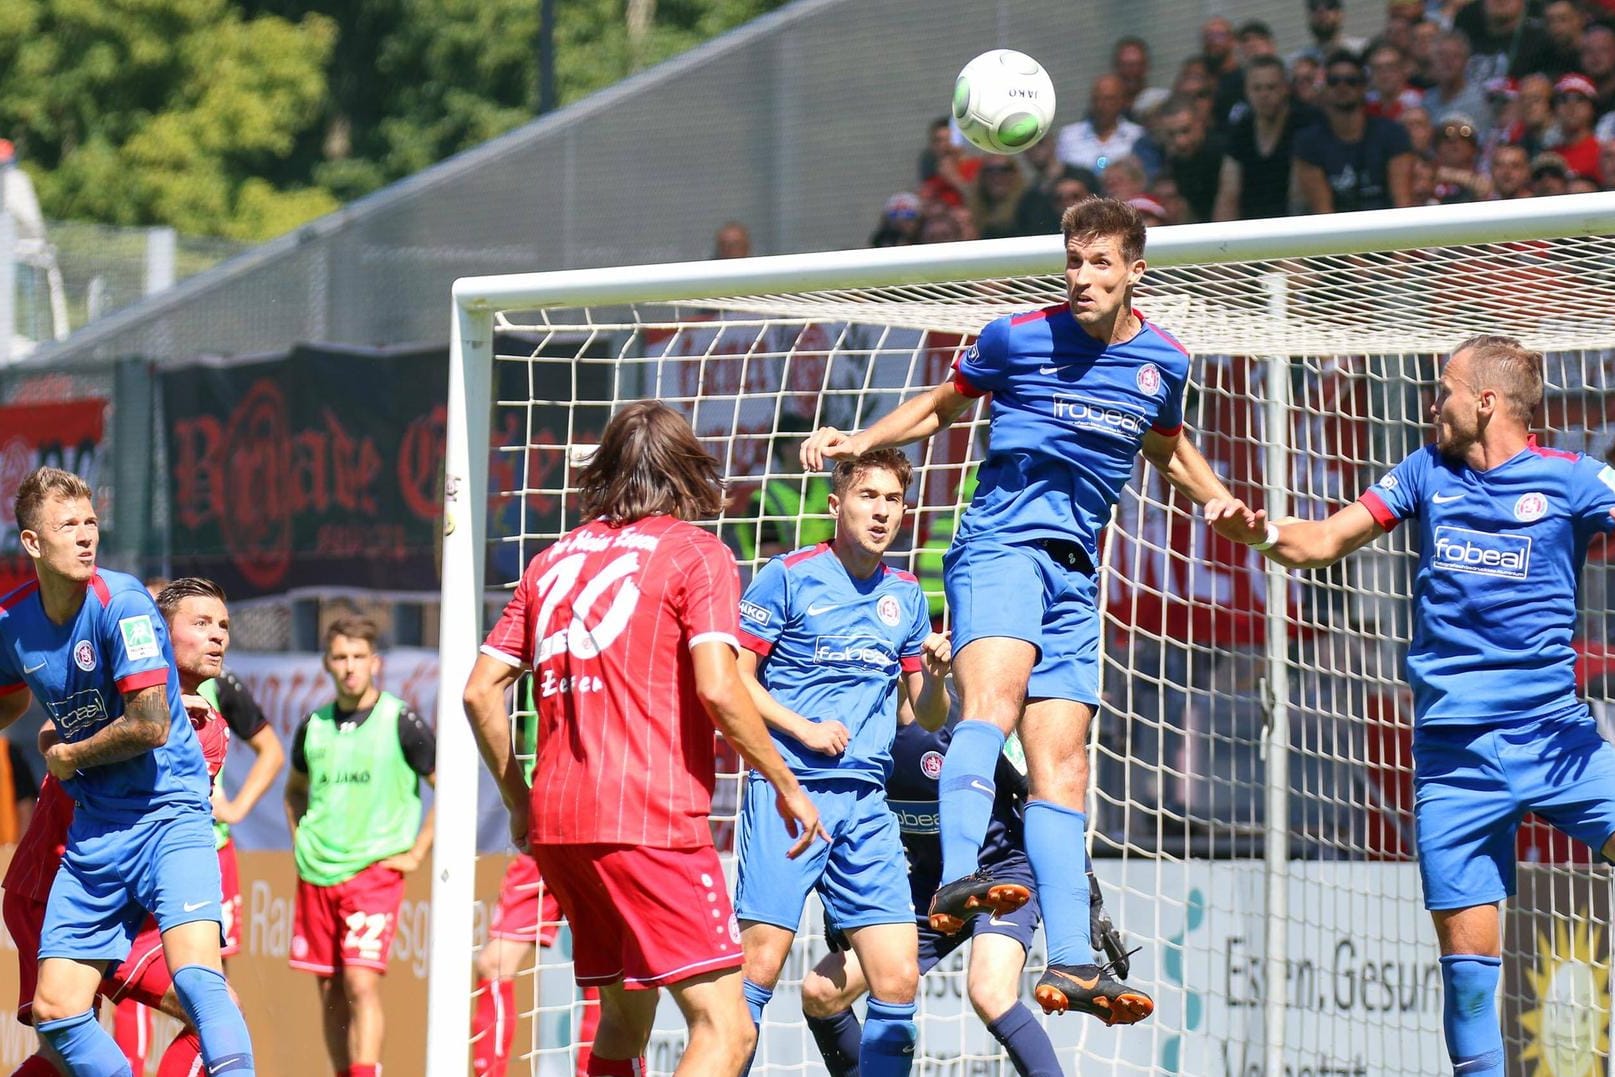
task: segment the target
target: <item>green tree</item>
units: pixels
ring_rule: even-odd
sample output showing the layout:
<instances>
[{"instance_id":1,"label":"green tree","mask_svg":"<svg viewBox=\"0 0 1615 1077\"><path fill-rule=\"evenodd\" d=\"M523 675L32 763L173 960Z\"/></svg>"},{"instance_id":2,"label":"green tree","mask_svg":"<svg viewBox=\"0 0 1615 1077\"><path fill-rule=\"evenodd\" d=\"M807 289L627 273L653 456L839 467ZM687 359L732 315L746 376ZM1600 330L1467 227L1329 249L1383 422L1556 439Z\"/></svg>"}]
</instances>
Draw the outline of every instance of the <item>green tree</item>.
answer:
<instances>
[{"instance_id":1,"label":"green tree","mask_svg":"<svg viewBox=\"0 0 1615 1077\"><path fill-rule=\"evenodd\" d=\"M17 142L47 214L127 225L167 223L183 231L252 240L269 237L336 207L336 199L311 185L266 185L261 174L292 149L299 131L318 123L327 106L325 67L338 31L333 21L313 14L295 22L277 17L246 18L230 0L4 0L0 17L0 128Z\"/></svg>"}]
</instances>

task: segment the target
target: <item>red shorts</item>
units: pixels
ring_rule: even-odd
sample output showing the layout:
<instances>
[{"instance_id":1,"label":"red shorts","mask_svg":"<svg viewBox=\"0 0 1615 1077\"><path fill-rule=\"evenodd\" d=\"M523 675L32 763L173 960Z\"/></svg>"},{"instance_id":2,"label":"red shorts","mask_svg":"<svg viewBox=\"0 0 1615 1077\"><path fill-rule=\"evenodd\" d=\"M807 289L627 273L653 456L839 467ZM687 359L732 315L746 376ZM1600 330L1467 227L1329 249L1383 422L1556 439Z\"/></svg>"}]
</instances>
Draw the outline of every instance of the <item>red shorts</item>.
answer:
<instances>
[{"instance_id":1,"label":"red shorts","mask_svg":"<svg viewBox=\"0 0 1615 1077\"><path fill-rule=\"evenodd\" d=\"M675 984L688 978L741 965L740 937L718 856L712 846L690 849L667 849L600 844L536 845L535 856L546 883L553 889L572 928L575 980L582 986L598 986L621 982L625 989L648 989Z\"/></svg>"},{"instance_id":2,"label":"red shorts","mask_svg":"<svg viewBox=\"0 0 1615 1077\"><path fill-rule=\"evenodd\" d=\"M243 906L239 882L239 870L233 841L227 841L218 851L223 899L221 905L223 943L220 956L227 957L238 954L240 950L240 916Z\"/></svg>"},{"instance_id":3,"label":"red shorts","mask_svg":"<svg viewBox=\"0 0 1615 1077\"><path fill-rule=\"evenodd\" d=\"M537 943L546 947L553 945L563 915L553 890L543 885L536 862L529 855L519 854L510 861L503 876L496 906L490 920L490 933L492 937L527 943Z\"/></svg>"},{"instance_id":4,"label":"red shorts","mask_svg":"<svg viewBox=\"0 0 1615 1077\"><path fill-rule=\"evenodd\" d=\"M129 955L122 964L102 981L101 993L115 1004L128 999L159 1009L162 998L172 984L172 978L163 952L161 936L155 920L148 917L133 942Z\"/></svg>"},{"instance_id":5,"label":"red shorts","mask_svg":"<svg viewBox=\"0 0 1615 1077\"><path fill-rule=\"evenodd\" d=\"M17 1020L25 1025L32 1026L31 1009L37 983L39 945L47 903L11 890L6 890L0 904L4 923L15 944L18 970Z\"/></svg>"},{"instance_id":6,"label":"red shorts","mask_svg":"<svg viewBox=\"0 0 1615 1077\"><path fill-rule=\"evenodd\" d=\"M351 966L385 973L405 884L402 872L374 863L344 882L329 887L298 880L289 964L294 968L326 976L334 975L340 967Z\"/></svg>"}]
</instances>

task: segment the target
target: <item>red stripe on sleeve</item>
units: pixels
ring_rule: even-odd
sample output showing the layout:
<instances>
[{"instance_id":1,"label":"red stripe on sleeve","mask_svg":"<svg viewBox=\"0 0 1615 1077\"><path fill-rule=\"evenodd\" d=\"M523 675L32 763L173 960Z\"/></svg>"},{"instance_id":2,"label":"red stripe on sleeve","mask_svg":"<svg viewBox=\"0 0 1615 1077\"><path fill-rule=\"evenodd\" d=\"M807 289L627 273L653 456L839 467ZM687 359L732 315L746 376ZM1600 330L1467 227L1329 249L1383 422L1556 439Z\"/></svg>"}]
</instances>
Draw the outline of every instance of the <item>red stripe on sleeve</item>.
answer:
<instances>
[{"instance_id":1,"label":"red stripe on sleeve","mask_svg":"<svg viewBox=\"0 0 1615 1077\"><path fill-rule=\"evenodd\" d=\"M1377 493L1370 490L1364 492L1358 500L1369 511L1379 526L1387 532L1395 529L1400 522Z\"/></svg>"},{"instance_id":2,"label":"red stripe on sleeve","mask_svg":"<svg viewBox=\"0 0 1615 1077\"><path fill-rule=\"evenodd\" d=\"M764 657L768 656L774 647L774 643L751 634L741 628L737 634L740 642L746 649Z\"/></svg>"},{"instance_id":3,"label":"red stripe on sleeve","mask_svg":"<svg viewBox=\"0 0 1615 1077\"><path fill-rule=\"evenodd\" d=\"M955 369L952 380L955 388L960 394L968 398L975 399L986 395L986 390L980 389L974 386L961 371Z\"/></svg>"},{"instance_id":4,"label":"red stripe on sleeve","mask_svg":"<svg viewBox=\"0 0 1615 1077\"><path fill-rule=\"evenodd\" d=\"M168 668L166 667L131 674L116 682L116 686L120 692L125 694L159 684L165 684L168 677Z\"/></svg>"},{"instance_id":5,"label":"red stripe on sleeve","mask_svg":"<svg viewBox=\"0 0 1615 1077\"><path fill-rule=\"evenodd\" d=\"M905 656L900 659L901 670L905 673L920 672L923 668L922 656L917 655Z\"/></svg>"},{"instance_id":6,"label":"red stripe on sleeve","mask_svg":"<svg viewBox=\"0 0 1615 1077\"><path fill-rule=\"evenodd\" d=\"M1176 437L1180 435L1185 424L1181 423L1169 428L1152 425L1151 431L1159 435L1166 437Z\"/></svg>"}]
</instances>

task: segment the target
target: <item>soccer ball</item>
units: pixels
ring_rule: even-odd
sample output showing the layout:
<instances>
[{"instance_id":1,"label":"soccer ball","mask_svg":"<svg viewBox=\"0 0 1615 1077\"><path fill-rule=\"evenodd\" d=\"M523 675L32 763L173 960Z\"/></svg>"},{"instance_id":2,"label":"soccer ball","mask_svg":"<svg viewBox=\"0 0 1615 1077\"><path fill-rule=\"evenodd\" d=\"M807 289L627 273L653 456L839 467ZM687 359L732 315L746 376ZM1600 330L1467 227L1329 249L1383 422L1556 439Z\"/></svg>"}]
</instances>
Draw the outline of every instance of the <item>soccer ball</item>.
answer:
<instances>
[{"instance_id":1,"label":"soccer ball","mask_svg":"<svg viewBox=\"0 0 1615 1077\"><path fill-rule=\"evenodd\" d=\"M964 66L956 80L951 112L963 137L979 148L993 154L1016 154L1035 144L1049 131L1055 111L1055 95L1051 79L1037 60L1016 50L998 49L982 53Z\"/></svg>"}]
</instances>

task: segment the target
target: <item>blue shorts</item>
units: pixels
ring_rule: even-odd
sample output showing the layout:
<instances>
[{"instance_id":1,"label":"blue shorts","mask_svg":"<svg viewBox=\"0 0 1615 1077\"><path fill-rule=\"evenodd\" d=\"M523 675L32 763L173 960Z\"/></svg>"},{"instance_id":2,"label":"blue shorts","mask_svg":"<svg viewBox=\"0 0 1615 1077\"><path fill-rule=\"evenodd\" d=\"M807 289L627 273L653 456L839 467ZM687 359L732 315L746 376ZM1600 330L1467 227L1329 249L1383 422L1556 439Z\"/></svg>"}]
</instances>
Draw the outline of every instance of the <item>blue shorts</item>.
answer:
<instances>
[{"instance_id":1,"label":"blue shorts","mask_svg":"<svg viewBox=\"0 0 1615 1077\"><path fill-rule=\"evenodd\" d=\"M735 913L739 920L766 923L796 931L800 925L808 892L816 889L831 921L848 929L878 924L907 923L915 918L907 876L907 864L895 816L890 812L883 789L867 782L844 779L812 779L802 782L832 840L815 842L795 861L785 855L793 843L775 807L774 789L755 773L749 777L737 835L738 869Z\"/></svg>"},{"instance_id":2,"label":"blue shorts","mask_svg":"<svg viewBox=\"0 0 1615 1077\"><path fill-rule=\"evenodd\" d=\"M1445 910L1495 903L1515 894L1516 838L1519 823L1529 811L1598 852L1615 832L1615 748L1602 739L1583 706L1569 712L1528 721L1507 729L1439 726L1417 730L1414 743L1415 811L1419 860L1427 910Z\"/></svg>"},{"instance_id":3,"label":"blue shorts","mask_svg":"<svg viewBox=\"0 0 1615 1077\"><path fill-rule=\"evenodd\" d=\"M1040 919L1040 911L1033 879L1028 871L1023 877L1016 873L1007 873L1008 878L1025 883L1032 891L1032 897L1025 905L1004 917L999 917L989 913L978 913L967 922L964 929L951 936L931 929L928 919L917 917L918 941L918 969L923 976L972 937L981 934L999 934L1009 936L1019 943L1024 951L1029 951ZM825 939L831 952L843 952L850 949L850 944L842 930L826 912L824 924ZM993 872L993 878L1000 878L1004 873Z\"/></svg>"},{"instance_id":4,"label":"blue shorts","mask_svg":"<svg viewBox=\"0 0 1615 1077\"><path fill-rule=\"evenodd\" d=\"M1027 686L1027 699L1067 699L1097 707L1099 700L1099 637L1098 588L1094 576L1058 563L1040 544L1008 545L973 539L954 543L944 556L944 583L952 624L952 645L955 653L974 640L990 637L1006 637L1028 641L1038 648L1038 656Z\"/></svg>"},{"instance_id":5,"label":"blue shorts","mask_svg":"<svg viewBox=\"0 0 1615 1077\"><path fill-rule=\"evenodd\" d=\"M39 948L39 958L60 957L86 961L123 961L149 911L162 931L200 919L222 923L221 883L211 817L198 811L113 826L79 813L70 827L66 853L50 892Z\"/></svg>"}]
</instances>

